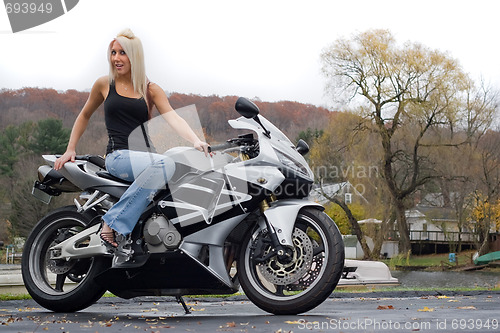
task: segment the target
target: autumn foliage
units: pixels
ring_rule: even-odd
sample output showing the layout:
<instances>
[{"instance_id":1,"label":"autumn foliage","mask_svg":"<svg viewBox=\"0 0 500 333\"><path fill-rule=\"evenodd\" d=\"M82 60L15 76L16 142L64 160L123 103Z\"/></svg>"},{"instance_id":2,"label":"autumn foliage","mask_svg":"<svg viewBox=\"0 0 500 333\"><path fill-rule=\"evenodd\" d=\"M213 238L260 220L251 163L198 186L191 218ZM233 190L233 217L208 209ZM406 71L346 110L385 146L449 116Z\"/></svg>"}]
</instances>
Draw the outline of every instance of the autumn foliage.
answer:
<instances>
[{"instance_id":1,"label":"autumn foliage","mask_svg":"<svg viewBox=\"0 0 500 333\"><path fill-rule=\"evenodd\" d=\"M74 90L58 91L53 89L31 88L25 88L16 90L0 90L0 131L10 125L18 125L27 121L35 122L47 118L54 118L62 120L64 127L70 128L88 97L88 93ZM203 96L190 94L170 93L169 100L174 109L194 104L197 110L208 140L225 141L228 137L222 137L223 133L228 133L229 127L227 120L235 118L239 116L233 108L238 96ZM329 111L325 108L312 105L288 101L272 102L264 102L256 100L255 103L259 106L262 115L268 119L287 134L292 140L296 138L300 132L309 128L323 128L328 121ZM93 139L104 140L101 136L105 136L103 111L102 105L94 115L89 126ZM99 128L93 131L92 128Z\"/></svg>"}]
</instances>

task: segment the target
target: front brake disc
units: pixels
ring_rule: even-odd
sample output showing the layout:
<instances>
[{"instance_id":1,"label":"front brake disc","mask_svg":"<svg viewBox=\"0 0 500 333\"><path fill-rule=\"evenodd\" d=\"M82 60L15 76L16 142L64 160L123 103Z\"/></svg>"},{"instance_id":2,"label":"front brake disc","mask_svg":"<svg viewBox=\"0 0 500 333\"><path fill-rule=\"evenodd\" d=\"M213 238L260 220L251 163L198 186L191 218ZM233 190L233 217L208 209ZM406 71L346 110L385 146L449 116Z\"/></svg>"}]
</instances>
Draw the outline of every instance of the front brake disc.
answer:
<instances>
[{"instance_id":1,"label":"front brake disc","mask_svg":"<svg viewBox=\"0 0 500 333\"><path fill-rule=\"evenodd\" d=\"M286 263L280 261L276 255L266 261L258 264L259 271L266 280L276 285L286 285L294 283L304 276L309 270L311 266L313 255L313 245L309 237L305 232L298 228L295 228L292 237L294 246L293 251L293 257L290 262ZM268 254L272 249L271 245L268 245L264 252L264 256Z\"/></svg>"}]
</instances>

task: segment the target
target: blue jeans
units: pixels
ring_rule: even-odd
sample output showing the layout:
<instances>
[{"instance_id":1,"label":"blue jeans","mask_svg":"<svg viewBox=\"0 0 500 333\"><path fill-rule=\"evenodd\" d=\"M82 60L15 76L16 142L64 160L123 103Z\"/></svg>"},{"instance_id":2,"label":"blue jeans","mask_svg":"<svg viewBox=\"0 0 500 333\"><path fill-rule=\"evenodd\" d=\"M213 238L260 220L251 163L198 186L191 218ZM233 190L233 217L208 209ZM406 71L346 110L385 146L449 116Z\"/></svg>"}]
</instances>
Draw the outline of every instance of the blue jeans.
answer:
<instances>
[{"instance_id":1,"label":"blue jeans","mask_svg":"<svg viewBox=\"0 0 500 333\"><path fill-rule=\"evenodd\" d=\"M159 189L164 188L173 175L175 170L175 165L172 159L163 155L145 152L128 150L117 150L106 156L105 160L107 171L113 175L122 179L133 182L121 197L119 201L102 217L106 224L119 233L126 236L131 233L140 217Z\"/></svg>"}]
</instances>

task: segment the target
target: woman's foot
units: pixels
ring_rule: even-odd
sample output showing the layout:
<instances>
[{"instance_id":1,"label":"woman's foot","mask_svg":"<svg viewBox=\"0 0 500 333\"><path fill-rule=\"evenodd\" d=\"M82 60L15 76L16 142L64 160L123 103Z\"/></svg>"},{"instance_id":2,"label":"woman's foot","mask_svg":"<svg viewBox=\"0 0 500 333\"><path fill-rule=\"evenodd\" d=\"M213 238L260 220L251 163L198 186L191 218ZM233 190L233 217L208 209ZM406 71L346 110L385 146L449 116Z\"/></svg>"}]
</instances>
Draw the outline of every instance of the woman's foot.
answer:
<instances>
[{"instance_id":1,"label":"woman's foot","mask_svg":"<svg viewBox=\"0 0 500 333\"><path fill-rule=\"evenodd\" d=\"M116 236L115 231L108 226L103 220L102 222L100 236L101 239L104 244L112 248L117 248L118 245L116 241Z\"/></svg>"}]
</instances>

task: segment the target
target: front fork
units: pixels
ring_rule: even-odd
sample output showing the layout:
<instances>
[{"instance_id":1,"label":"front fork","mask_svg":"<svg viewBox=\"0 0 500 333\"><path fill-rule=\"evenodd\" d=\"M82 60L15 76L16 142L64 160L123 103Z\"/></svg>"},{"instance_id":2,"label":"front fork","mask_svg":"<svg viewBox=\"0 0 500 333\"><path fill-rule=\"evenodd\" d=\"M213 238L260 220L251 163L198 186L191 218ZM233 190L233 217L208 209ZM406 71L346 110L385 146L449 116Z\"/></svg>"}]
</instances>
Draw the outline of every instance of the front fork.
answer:
<instances>
[{"instance_id":1,"label":"front fork","mask_svg":"<svg viewBox=\"0 0 500 333\"><path fill-rule=\"evenodd\" d=\"M271 194L270 197L263 200L260 205L260 210L265 222L271 242L272 246L272 253L276 255L280 261L288 261L292 259L290 251L286 251L286 248L281 244L277 235L277 232L283 232L280 230L276 230L270 222L264 213L268 209L270 208L270 203L276 201L276 198L274 194Z\"/></svg>"},{"instance_id":2,"label":"front fork","mask_svg":"<svg viewBox=\"0 0 500 333\"><path fill-rule=\"evenodd\" d=\"M270 203L276 201L276 197L273 193L269 197L264 199L260 204L260 209L261 215L265 222L271 242L272 246L272 254L277 254L278 258L284 260L289 257L283 246L280 242L275 229L268 219L264 213L266 210L270 208ZM245 153L241 152L239 155L242 161L250 160L250 157ZM279 229L278 232L282 232Z\"/></svg>"}]
</instances>

